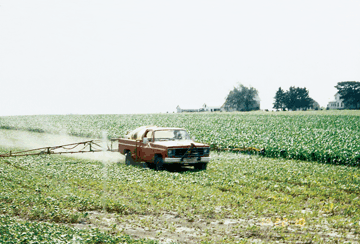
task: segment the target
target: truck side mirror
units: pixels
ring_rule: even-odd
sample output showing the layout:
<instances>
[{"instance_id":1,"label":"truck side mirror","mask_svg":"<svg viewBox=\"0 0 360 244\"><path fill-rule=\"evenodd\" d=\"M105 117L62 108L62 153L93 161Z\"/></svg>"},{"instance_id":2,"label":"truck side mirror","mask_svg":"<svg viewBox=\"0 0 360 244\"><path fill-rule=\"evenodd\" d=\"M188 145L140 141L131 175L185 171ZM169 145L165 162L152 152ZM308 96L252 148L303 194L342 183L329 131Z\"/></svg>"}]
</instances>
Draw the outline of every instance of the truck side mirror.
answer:
<instances>
[{"instance_id":1,"label":"truck side mirror","mask_svg":"<svg viewBox=\"0 0 360 244\"><path fill-rule=\"evenodd\" d=\"M149 142L149 138L144 137L143 140L143 144L147 144Z\"/></svg>"}]
</instances>

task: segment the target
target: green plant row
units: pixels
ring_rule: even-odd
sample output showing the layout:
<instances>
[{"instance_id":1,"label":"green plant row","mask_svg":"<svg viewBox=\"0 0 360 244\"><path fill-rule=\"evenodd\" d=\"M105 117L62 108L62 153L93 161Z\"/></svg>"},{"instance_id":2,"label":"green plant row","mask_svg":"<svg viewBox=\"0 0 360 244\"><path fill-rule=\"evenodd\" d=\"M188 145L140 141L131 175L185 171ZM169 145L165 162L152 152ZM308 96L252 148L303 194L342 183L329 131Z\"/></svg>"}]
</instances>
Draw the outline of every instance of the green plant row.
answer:
<instances>
[{"instance_id":1,"label":"green plant row","mask_svg":"<svg viewBox=\"0 0 360 244\"><path fill-rule=\"evenodd\" d=\"M68 226L51 223L34 222L21 220L10 216L0 215L0 243L8 244L13 243L52 243L56 244L61 243L112 243L158 243L151 240L143 240L145 239L137 240L133 239L129 236L125 235L121 236L115 236L101 231L97 229L82 230Z\"/></svg>"},{"instance_id":2,"label":"green plant row","mask_svg":"<svg viewBox=\"0 0 360 244\"><path fill-rule=\"evenodd\" d=\"M183 114L159 114L137 115L69 115L4 117L0 118L0 128L14 128L32 131L67 134L76 136L101 138L103 131L107 131L109 137L118 137L124 135L128 131L144 125L173 126L186 128L198 140L209 144L214 148L228 149L242 147L265 148L264 155L270 157L279 157L336 164L355 165L360 165L360 111L349 112L341 111L337 113L332 111L327 112L321 112L253 113L205 113Z\"/></svg>"},{"instance_id":3,"label":"green plant row","mask_svg":"<svg viewBox=\"0 0 360 244\"><path fill-rule=\"evenodd\" d=\"M9 224L2 224L5 231L12 230L13 237L20 238L21 233L28 235L36 235L31 233L47 233L56 239L59 231L74 239L73 230L60 227L54 224L92 223L89 217L92 213L106 212L111 213L119 224L125 222L129 218L138 218L138 225L151 230L155 228L151 223L141 222L141 216L160 216L165 213L174 213L189 223L202 219L211 222L227 219L241 219L246 225L233 225L223 237L242 234L245 239L265 235L265 239L275 241L280 234L288 242L308 242L308 237L301 235L302 232L320 233L337 232L343 236L360 234L360 205L360 168L354 167L315 164L308 162L266 158L228 153L212 153L212 161L206 171L188 171L174 172L147 170L122 164L105 164L53 155L0 159L0 214L26 220L17 225L8 217L2 220ZM89 233L99 239L115 240L116 234L106 235L99 232L84 232L84 241ZM295 231L291 236L287 228L278 229L279 218L288 226ZM274 224L273 228L264 230L260 228L266 221ZM42 224L36 225L33 221L50 222L50 225ZM215 243L210 234L203 240ZM28 225L34 227L34 231L25 231ZM323 234L312 234L312 237L321 238Z\"/></svg>"}]
</instances>

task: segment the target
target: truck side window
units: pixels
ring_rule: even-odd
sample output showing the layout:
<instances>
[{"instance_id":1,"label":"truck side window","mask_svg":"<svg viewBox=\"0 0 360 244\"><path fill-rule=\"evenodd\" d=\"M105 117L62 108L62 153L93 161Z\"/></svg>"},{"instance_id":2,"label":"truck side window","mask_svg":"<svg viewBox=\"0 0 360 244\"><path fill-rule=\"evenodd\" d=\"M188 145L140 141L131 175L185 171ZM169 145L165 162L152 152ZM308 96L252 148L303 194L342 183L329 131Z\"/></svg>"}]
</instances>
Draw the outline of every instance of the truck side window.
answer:
<instances>
[{"instance_id":1,"label":"truck side window","mask_svg":"<svg viewBox=\"0 0 360 244\"><path fill-rule=\"evenodd\" d=\"M152 131L148 131L146 135L144 136L150 140L148 141L152 141L152 133L153 135Z\"/></svg>"}]
</instances>

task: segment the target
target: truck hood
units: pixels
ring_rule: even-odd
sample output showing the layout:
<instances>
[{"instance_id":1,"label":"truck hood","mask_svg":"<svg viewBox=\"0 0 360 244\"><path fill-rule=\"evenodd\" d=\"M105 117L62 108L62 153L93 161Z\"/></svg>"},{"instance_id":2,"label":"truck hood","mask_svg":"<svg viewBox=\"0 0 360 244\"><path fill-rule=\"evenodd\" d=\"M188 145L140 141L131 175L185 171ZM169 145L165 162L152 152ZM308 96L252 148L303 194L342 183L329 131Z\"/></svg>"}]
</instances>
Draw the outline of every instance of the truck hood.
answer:
<instances>
[{"instance_id":1,"label":"truck hood","mask_svg":"<svg viewBox=\"0 0 360 244\"><path fill-rule=\"evenodd\" d=\"M194 143L195 147L210 147L206 144L200 143L195 142L191 140L186 140L182 141L162 141L151 143L151 144L155 146L156 145L168 147L190 147L192 143L193 145Z\"/></svg>"}]
</instances>

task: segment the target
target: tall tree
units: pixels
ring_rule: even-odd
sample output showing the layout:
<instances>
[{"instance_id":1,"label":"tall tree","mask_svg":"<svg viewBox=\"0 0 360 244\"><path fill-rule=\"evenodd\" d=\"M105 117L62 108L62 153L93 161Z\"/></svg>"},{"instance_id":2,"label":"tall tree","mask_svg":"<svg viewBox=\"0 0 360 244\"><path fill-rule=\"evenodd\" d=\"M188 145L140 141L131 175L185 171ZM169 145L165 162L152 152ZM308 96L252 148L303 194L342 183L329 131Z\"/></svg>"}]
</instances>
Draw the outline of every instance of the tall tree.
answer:
<instances>
[{"instance_id":1,"label":"tall tree","mask_svg":"<svg viewBox=\"0 0 360 244\"><path fill-rule=\"evenodd\" d=\"M258 92L255 88L251 87L249 88L239 83L238 87L233 87L235 88L231 91L230 91L227 97L224 105L225 109L230 110L245 111L258 110L260 109L260 105L258 97Z\"/></svg>"},{"instance_id":2,"label":"tall tree","mask_svg":"<svg viewBox=\"0 0 360 244\"><path fill-rule=\"evenodd\" d=\"M308 90L305 88L303 88L291 86L288 91L285 92L283 101L284 105L284 107L288 109L288 110L305 109L311 108L312 106L313 99L310 98Z\"/></svg>"},{"instance_id":3,"label":"tall tree","mask_svg":"<svg viewBox=\"0 0 360 244\"><path fill-rule=\"evenodd\" d=\"M275 98L274 96L275 101L273 105L274 105L273 108L276 109L284 109L285 103L284 105L285 99L285 93L280 86L278 90L276 93Z\"/></svg>"},{"instance_id":4,"label":"tall tree","mask_svg":"<svg viewBox=\"0 0 360 244\"><path fill-rule=\"evenodd\" d=\"M311 107L311 103L312 101L310 97L309 98L309 93L307 89L305 87L303 88L296 88L297 96L297 108L303 109L307 109Z\"/></svg>"},{"instance_id":5,"label":"tall tree","mask_svg":"<svg viewBox=\"0 0 360 244\"><path fill-rule=\"evenodd\" d=\"M297 106L297 96L296 89L293 85L292 88L291 86L287 92L286 90L285 96L285 100L284 98L285 103L285 107L289 110L296 110Z\"/></svg>"},{"instance_id":6,"label":"tall tree","mask_svg":"<svg viewBox=\"0 0 360 244\"><path fill-rule=\"evenodd\" d=\"M345 108L352 109L360 109L360 82L352 81L345 81L341 82L337 82L339 83L334 87L338 89L338 93L340 94L340 98L344 100Z\"/></svg>"}]
</instances>

